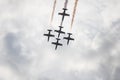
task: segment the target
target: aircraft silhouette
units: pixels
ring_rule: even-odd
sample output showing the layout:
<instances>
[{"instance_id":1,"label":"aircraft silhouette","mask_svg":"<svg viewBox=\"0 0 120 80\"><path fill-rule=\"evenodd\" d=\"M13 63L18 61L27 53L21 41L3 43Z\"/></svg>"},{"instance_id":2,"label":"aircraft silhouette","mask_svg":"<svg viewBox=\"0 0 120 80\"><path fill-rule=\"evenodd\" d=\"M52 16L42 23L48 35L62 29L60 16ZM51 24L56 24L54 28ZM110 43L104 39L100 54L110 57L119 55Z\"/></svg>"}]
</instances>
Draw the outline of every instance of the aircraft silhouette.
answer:
<instances>
[{"instance_id":1,"label":"aircraft silhouette","mask_svg":"<svg viewBox=\"0 0 120 80\"><path fill-rule=\"evenodd\" d=\"M64 20L65 15L66 16L70 16L70 15L66 13L66 10L68 9L64 8L63 9L63 13L59 13L57 14L62 15L61 27Z\"/></svg>"},{"instance_id":2,"label":"aircraft silhouette","mask_svg":"<svg viewBox=\"0 0 120 80\"><path fill-rule=\"evenodd\" d=\"M74 40L74 38L71 38L72 33L68 33L68 37L65 37L63 38L67 40L67 45L68 45L70 40Z\"/></svg>"},{"instance_id":3,"label":"aircraft silhouette","mask_svg":"<svg viewBox=\"0 0 120 80\"><path fill-rule=\"evenodd\" d=\"M58 33L58 39L60 36L60 34L64 34L66 33L62 31L62 28L64 27L60 26L58 27L61 29L57 30L54 31Z\"/></svg>"},{"instance_id":4,"label":"aircraft silhouette","mask_svg":"<svg viewBox=\"0 0 120 80\"><path fill-rule=\"evenodd\" d=\"M62 31L62 28L64 27L60 26L59 25L60 30L56 30L54 31L58 33L58 39L60 35L60 34L64 34L66 33Z\"/></svg>"},{"instance_id":5,"label":"aircraft silhouette","mask_svg":"<svg viewBox=\"0 0 120 80\"><path fill-rule=\"evenodd\" d=\"M48 42L50 38L50 37L54 37L55 36L51 34L51 31L53 31L48 29L48 34L45 34L43 35L48 37Z\"/></svg>"},{"instance_id":6,"label":"aircraft silhouette","mask_svg":"<svg viewBox=\"0 0 120 80\"><path fill-rule=\"evenodd\" d=\"M59 43L59 40L61 39L57 38L56 37L57 42L53 42L51 43L55 45L55 50L56 50L58 46L63 46L63 44Z\"/></svg>"}]
</instances>

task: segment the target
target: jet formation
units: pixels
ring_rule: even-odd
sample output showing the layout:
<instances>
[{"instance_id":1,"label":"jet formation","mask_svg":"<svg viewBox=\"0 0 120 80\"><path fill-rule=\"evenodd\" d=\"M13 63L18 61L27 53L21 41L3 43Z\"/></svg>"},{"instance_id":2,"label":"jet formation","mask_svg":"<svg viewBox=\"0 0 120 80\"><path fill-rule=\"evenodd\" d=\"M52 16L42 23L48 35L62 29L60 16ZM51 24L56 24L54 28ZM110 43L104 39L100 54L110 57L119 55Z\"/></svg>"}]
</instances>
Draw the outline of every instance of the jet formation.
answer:
<instances>
[{"instance_id":1,"label":"jet formation","mask_svg":"<svg viewBox=\"0 0 120 80\"><path fill-rule=\"evenodd\" d=\"M54 30L55 33L57 33L57 37L56 38L54 34L52 34L52 32L53 30L48 29L48 34L44 34L44 36L48 37L47 38L48 43L50 40L50 38L55 37L56 39L56 41L51 43L54 45L55 45L55 50L57 50L58 46L63 46L62 42L61 44L60 42L61 38L60 37L61 35L65 35L66 34L62 29L64 28L63 25L64 19L66 16L70 16L71 15L66 13L66 12L68 9L66 7L66 3L63 9L63 11L64 12L60 13L57 14L62 16L62 18L61 23L59 27L59 30ZM71 37L72 35L72 33L67 33L69 35L67 37L63 37L62 39L67 40L67 45L69 45L70 41L73 41L75 39ZM68 0L66 0L66 1L67 1Z\"/></svg>"}]
</instances>

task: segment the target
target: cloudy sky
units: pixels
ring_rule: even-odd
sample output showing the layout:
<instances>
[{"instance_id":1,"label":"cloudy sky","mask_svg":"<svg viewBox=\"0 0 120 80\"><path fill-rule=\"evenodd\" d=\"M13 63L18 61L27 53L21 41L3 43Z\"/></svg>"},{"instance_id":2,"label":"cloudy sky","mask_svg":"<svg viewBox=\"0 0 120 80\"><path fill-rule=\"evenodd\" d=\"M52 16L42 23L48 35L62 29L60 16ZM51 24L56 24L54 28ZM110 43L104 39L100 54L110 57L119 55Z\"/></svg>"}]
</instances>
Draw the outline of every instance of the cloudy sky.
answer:
<instances>
[{"instance_id":1,"label":"cloudy sky","mask_svg":"<svg viewBox=\"0 0 120 80\"><path fill-rule=\"evenodd\" d=\"M55 46L50 43L56 39L52 39L48 44L47 38L42 35L47 32L47 29L58 29L59 23L60 25L61 16L58 16L58 12L61 12L64 4L64 0L57 0L57 3L54 18L52 23L50 26L50 19L54 0L0 0L0 80L120 80L120 48L120 0L79 0L78 3L75 19L72 30L70 28L70 24L72 16L65 18L64 24L64 31L73 33L73 36L76 40L71 42L69 46L66 45L66 41L60 40L64 43L64 47L59 47L55 51ZM75 0L69 0L68 7L68 12L71 16L73 9Z\"/></svg>"}]
</instances>

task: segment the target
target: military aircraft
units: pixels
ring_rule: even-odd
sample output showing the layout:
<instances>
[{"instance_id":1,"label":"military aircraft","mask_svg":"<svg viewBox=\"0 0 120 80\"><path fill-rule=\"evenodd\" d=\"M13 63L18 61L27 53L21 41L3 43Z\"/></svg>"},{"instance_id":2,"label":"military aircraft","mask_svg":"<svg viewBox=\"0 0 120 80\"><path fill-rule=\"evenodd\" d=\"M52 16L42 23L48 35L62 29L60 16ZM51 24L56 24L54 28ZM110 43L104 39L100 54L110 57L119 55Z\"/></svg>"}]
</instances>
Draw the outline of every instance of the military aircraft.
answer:
<instances>
[{"instance_id":1,"label":"military aircraft","mask_svg":"<svg viewBox=\"0 0 120 80\"><path fill-rule=\"evenodd\" d=\"M55 50L56 50L58 46L63 46L63 44L59 43L59 40L61 39L57 38L56 37L57 42L52 42L52 44L56 45Z\"/></svg>"},{"instance_id":2,"label":"military aircraft","mask_svg":"<svg viewBox=\"0 0 120 80\"><path fill-rule=\"evenodd\" d=\"M68 33L68 37L65 37L63 38L67 40L67 45L68 45L70 40L74 40L74 38L71 38L72 33Z\"/></svg>"},{"instance_id":3,"label":"military aircraft","mask_svg":"<svg viewBox=\"0 0 120 80\"><path fill-rule=\"evenodd\" d=\"M70 16L70 15L66 13L66 10L68 9L64 8L63 9L63 13L59 13L57 14L62 15L61 27L64 20L65 15L66 16Z\"/></svg>"},{"instance_id":4,"label":"military aircraft","mask_svg":"<svg viewBox=\"0 0 120 80\"><path fill-rule=\"evenodd\" d=\"M48 34L45 34L43 35L48 37L48 42L50 38L50 37L54 37L55 36L51 34L51 31L53 31L48 29Z\"/></svg>"},{"instance_id":5,"label":"military aircraft","mask_svg":"<svg viewBox=\"0 0 120 80\"><path fill-rule=\"evenodd\" d=\"M60 26L58 27L61 29L57 30L54 31L58 33L58 39L60 35L60 34L64 34L66 33L62 31L62 28L64 27Z\"/></svg>"}]
</instances>

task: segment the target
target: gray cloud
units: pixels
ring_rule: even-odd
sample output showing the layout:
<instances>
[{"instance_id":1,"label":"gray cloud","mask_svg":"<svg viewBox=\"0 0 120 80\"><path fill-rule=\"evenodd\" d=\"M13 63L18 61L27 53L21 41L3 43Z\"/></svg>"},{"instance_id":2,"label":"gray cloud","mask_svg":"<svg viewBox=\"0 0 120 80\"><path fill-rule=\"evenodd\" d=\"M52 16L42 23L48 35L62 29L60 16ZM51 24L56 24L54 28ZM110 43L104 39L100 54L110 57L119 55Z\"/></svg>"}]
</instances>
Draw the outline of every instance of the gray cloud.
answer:
<instances>
[{"instance_id":1,"label":"gray cloud","mask_svg":"<svg viewBox=\"0 0 120 80\"><path fill-rule=\"evenodd\" d=\"M60 47L56 52L54 49L55 46L51 45L52 39L50 43L47 43L46 37L42 37L48 28L55 29L58 25L60 16L58 19L57 16L58 12L60 12L64 0L58 2L55 19L52 24L56 26L49 27L49 21L51 8L53 1L51 0L23 0L19 1L15 0L1 0L0 5L4 8L0 8L0 30L2 34L0 34L0 38L1 42L0 43L3 47L1 47L0 52L0 79L3 80L118 80L120 72L119 67L120 69L120 54L119 56L120 50L119 51L120 37L120 16L118 15L119 11L119 0L97 0L99 1L93 0L91 1L87 0L83 0L79 1L75 22L72 31L76 40L68 46ZM71 0L69 4L69 8L70 12L72 11L73 1ZM69 23L68 25L69 19L67 23L64 31L69 31Z\"/></svg>"}]
</instances>

